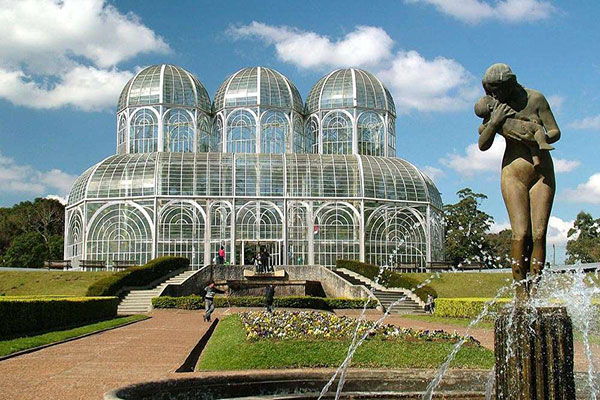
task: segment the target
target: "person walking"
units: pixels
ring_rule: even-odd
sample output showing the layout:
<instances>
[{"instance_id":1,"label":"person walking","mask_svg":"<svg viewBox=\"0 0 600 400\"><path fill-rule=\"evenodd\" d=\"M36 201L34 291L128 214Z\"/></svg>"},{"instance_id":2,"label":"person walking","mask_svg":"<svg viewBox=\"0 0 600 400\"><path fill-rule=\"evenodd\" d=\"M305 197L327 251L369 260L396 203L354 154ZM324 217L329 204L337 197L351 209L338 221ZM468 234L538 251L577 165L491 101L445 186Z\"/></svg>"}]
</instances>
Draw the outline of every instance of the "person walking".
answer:
<instances>
[{"instance_id":1,"label":"person walking","mask_svg":"<svg viewBox=\"0 0 600 400\"><path fill-rule=\"evenodd\" d=\"M269 314L273 312L273 305L274 299L275 289L273 285L268 285L266 289L265 298L266 306L266 310Z\"/></svg>"},{"instance_id":2,"label":"person walking","mask_svg":"<svg viewBox=\"0 0 600 400\"><path fill-rule=\"evenodd\" d=\"M212 279L205 288L205 313L202 320L210 322L211 320L211 315L214 310L214 298L216 294L221 294L225 293L225 292L215 287L215 283Z\"/></svg>"}]
</instances>

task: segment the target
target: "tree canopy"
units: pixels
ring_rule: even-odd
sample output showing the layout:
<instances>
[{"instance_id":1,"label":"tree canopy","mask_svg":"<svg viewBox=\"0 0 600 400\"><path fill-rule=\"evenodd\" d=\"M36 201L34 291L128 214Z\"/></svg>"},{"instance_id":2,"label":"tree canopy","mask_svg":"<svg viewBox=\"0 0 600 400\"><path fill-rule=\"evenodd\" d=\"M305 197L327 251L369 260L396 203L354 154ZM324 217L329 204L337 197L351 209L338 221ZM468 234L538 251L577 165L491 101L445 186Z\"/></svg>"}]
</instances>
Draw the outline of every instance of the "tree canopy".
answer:
<instances>
[{"instance_id":1,"label":"tree canopy","mask_svg":"<svg viewBox=\"0 0 600 400\"><path fill-rule=\"evenodd\" d=\"M491 248L489 241L486 236L493 222L493 218L479 208L483 200L488 198L485 194L473 192L470 188L465 188L458 191L459 201L455 204L448 204L444 206L446 226L445 231L445 246L446 260L457 266L462 263L481 263L489 266L493 265L493 257L490 252Z\"/></svg>"},{"instance_id":2,"label":"tree canopy","mask_svg":"<svg viewBox=\"0 0 600 400\"><path fill-rule=\"evenodd\" d=\"M600 219L594 219L591 214L581 211L577 216L573 227L568 231L567 235L568 239L566 249L566 253L567 257L566 262L568 264L597 262L600 261Z\"/></svg>"},{"instance_id":3,"label":"tree canopy","mask_svg":"<svg viewBox=\"0 0 600 400\"><path fill-rule=\"evenodd\" d=\"M53 199L37 198L33 202L25 201L8 208L0 208L0 265L18 267L41 267L44 261L50 259L62 259L63 235L64 229L65 207L58 201Z\"/></svg>"}]
</instances>

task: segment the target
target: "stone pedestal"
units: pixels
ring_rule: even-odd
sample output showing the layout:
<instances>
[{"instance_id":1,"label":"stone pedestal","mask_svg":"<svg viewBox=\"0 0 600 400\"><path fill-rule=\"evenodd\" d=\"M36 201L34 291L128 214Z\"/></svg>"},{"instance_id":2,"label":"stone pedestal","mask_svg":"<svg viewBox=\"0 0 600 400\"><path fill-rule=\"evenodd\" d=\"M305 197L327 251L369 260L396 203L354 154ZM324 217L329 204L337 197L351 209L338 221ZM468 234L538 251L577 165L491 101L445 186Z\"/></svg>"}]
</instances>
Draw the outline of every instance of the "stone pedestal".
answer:
<instances>
[{"instance_id":1,"label":"stone pedestal","mask_svg":"<svg viewBox=\"0 0 600 400\"><path fill-rule=\"evenodd\" d=\"M575 400L575 388L573 370L573 342L572 323L563 307L532 308L527 307L520 307L503 311L496 322L495 330L496 400Z\"/></svg>"}]
</instances>

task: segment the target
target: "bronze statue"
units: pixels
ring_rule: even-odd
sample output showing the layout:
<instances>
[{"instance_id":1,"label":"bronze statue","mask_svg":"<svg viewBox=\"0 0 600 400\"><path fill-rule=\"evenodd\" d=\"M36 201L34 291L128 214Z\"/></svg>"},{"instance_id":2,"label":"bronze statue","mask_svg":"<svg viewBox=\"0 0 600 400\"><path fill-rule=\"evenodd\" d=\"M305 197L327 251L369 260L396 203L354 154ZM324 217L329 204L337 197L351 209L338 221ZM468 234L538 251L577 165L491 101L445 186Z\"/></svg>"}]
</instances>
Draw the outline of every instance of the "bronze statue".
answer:
<instances>
[{"instance_id":1,"label":"bronze statue","mask_svg":"<svg viewBox=\"0 0 600 400\"><path fill-rule=\"evenodd\" d=\"M479 147L483 152L490 148L497 132L506 138L506 149L503 157L501 177L501 190L509 216L512 232L511 254L513 277L515 281L520 282L527 278L528 274L533 275L528 282L517 286L517 294L520 298L527 297L534 289L546 259L546 236L555 190L555 182L553 162L549 152L550 144L559 140L561 134L546 98L540 92L520 86L515 75L507 64L494 64L486 70L482 82L486 94L492 97L494 101L480 99L475 112L485 118L479 128ZM488 114L482 109L482 102L490 109ZM523 121L520 126L515 126L514 120ZM541 128L546 136L541 138L539 134Z\"/></svg>"}]
</instances>

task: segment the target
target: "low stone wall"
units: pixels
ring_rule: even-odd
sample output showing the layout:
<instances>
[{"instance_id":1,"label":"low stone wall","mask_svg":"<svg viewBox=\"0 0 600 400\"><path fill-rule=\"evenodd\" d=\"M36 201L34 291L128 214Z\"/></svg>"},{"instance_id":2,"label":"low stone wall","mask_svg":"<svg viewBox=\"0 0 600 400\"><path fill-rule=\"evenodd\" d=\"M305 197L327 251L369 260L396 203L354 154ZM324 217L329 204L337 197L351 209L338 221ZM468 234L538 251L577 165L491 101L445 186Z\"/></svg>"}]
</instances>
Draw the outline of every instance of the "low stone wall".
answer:
<instances>
[{"instance_id":1,"label":"low stone wall","mask_svg":"<svg viewBox=\"0 0 600 400\"><path fill-rule=\"evenodd\" d=\"M294 281L313 281L320 282L325 295L329 297L360 298L364 298L368 297L368 291L363 285L353 285L330 270L322 266L315 265L311 266L284 266L276 267L277 270L283 269L287 272L289 280ZM179 285L168 285L161 295L170 296L185 296L195 294L201 294L208 281L212 279L216 281L229 280L233 280L240 281L244 280L243 271L249 267L247 266L216 265L203 267L195 274ZM311 283L311 287L306 289L312 293L316 290ZM276 295L283 295L285 288L281 291L277 291Z\"/></svg>"}]
</instances>

